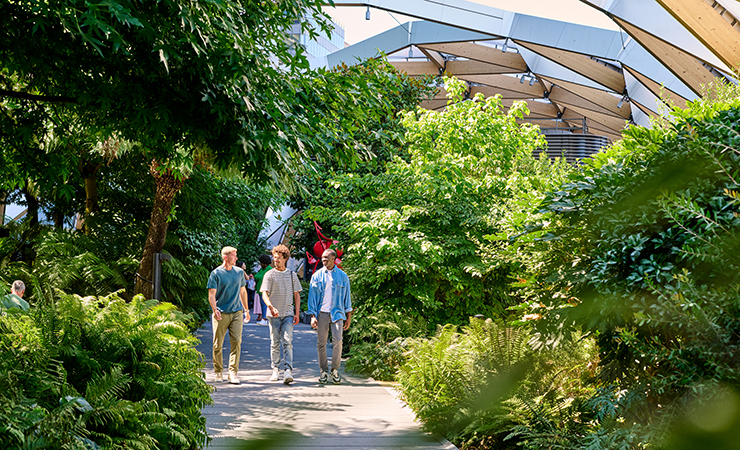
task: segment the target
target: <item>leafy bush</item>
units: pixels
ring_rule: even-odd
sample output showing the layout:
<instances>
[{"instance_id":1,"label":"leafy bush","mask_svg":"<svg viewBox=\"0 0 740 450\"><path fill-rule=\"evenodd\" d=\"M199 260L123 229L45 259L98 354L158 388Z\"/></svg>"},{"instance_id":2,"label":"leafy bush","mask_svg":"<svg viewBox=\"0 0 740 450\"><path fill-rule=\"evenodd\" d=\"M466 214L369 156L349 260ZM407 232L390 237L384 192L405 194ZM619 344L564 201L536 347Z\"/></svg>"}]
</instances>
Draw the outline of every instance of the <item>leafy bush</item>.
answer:
<instances>
[{"instance_id":1,"label":"leafy bush","mask_svg":"<svg viewBox=\"0 0 740 450\"><path fill-rule=\"evenodd\" d=\"M594 156L543 204L543 211L554 214L540 233L551 249L539 281L539 296L530 313L544 317L536 323L544 344L559 342L574 327L593 333L598 343L601 360L598 372L600 394L592 401L613 407L599 409L599 423L590 439L626 448L665 443L676 417L691 416L690 405L705 403L721 385L735 390L740 383L740 339L740 306L737 301L740 290L740 210L738 202L740 163L740 98L737 87L719 88L724 94L699 100L684 110L673 110L672 119L650 128L630 127L619 142L605 152ZM712 432L704 435L709 442Z\"/></svg>"},{"instance_id":2,"label":"leafy bush","mask_svg":"<svg viewBox=\"0 0 740 450\"><path fill-rule=\"evenodd\" d=\"M314 206L305 215L323 223L325 219L337 221L336 230L348 237L350 243L345 262L357 303L373 310L388 308L428 319L432 331L436 324L465 323L471 315L504 316L507 308L518 303L510 287L512 274L520 270L521 262L497 257L495 249L506 244L488 240L505 231L516 229L532 214L531 205L550 188L557 185L569 169L565 163L552 163L545 158L536 161L531 152L545 143L535 126L516 124L528 111L524 103L517 103L504 115L500 97L483 98L480 94L471 101L450 102L445 112L425 111L407 112L403 118L410 159L396 158L386 165L386 172L366 175L338 174L330 184L336 196L350 197L361 191L365 196L359 203L342 205L338 208ZM462 82L448 78L446 87L458 101L462 98Z\"/></svg>"},{"instance_id":3,"label":"leafy bush","mask_svg":"<svg viewBox=\"0 0 740 450\"><path fill-rule=\"evenodd\" d=\"M407 345L410 338L425 336L427 331L427 323L425 319L411 316L400 311L392 312L385 309L372 314L366 314L362 308L358 308L353 312L352 326L348 332L346 341L349 348L349 359L346 365L347 369L382 381L395 381L398 370L406 360Z\"/></svg>"},{"instance_id":4,"label":"leafy bush","mask_svg":"<svg viewBox=\"0 0 740 450\"><path fill-rule=\"evenodd\" d=\"M56 302L39 305L28 314L10 310L0 316L0 419L5 424L0 431L0 441L9 449L33 448L44 449L102 448L173 449L192 449L202 447L207 441L205 419L201 415L202 407L211 403L210 388L203 379L204 362L186 325L188 318L170 304L144 300L137 296L128 304L115 294L104 297L81 297L61 294Z\"/></svg>"},{"instance_id":5,"label":"leafy bush","mask_svg":"<svg viewBox=\"0 0 740 450\"><path fill-rule=\"evenodd\" d=\"M538 411L542 417L551 417L554 412L576 407L581 398L589 395L592 391L587 384L596 362L595 345L591 339L584 338L571 340L572 344L555 350L535 351L527 344L533 337L526 327L508 327L491 320L471 319L470 324L459 331L452 325L441 327L435 338L414 340L409 347L406 364L401 367L399 380L403 396L427 429L442 434L464 449L494 449L513 448L524 443L516 438L521 431L518 427L537 419Z\"/></svg>"}]
</instances>

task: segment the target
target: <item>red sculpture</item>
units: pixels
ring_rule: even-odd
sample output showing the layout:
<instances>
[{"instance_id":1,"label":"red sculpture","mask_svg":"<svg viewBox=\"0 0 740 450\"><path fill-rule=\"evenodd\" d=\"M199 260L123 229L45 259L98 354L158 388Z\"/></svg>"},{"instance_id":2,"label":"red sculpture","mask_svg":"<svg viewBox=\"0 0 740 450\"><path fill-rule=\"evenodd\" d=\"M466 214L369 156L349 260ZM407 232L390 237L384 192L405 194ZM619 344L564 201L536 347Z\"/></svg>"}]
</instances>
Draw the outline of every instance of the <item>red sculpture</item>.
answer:
<instances>
[{"instance_id":1,"label":"red sculpture","mask_svg":"<svg viewBox=\"0 0 740 450\"><path fill-rule=\"evenodd\" d=\"M321 233L322 229L315 220L314 222L315 227L319 240L313 245L313 255L306 252L308 263L313 266L312 272L315 272L322 255L325 250L331 248L332 246L336 247L340 242L328 238ZM333 248L337 253L337 258L335 262L336 265L341 268L341 261L340 257L344 254L341 249Z\"/></svg>"}]
</instances>

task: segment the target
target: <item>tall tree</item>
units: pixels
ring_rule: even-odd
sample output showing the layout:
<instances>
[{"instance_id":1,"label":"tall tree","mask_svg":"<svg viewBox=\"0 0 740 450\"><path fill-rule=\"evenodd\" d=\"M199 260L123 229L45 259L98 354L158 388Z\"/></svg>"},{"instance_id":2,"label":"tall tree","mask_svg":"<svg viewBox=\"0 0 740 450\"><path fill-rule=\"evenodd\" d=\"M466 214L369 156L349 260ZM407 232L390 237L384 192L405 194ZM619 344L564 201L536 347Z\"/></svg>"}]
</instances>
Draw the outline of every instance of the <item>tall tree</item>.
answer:
<instances>
[{"instance_id":1,"label":"tall tree","mask_svg":"<svg viewBox=\"0 0 740 450\"><path fill-rule=\"evenodd\" d=\"M186 170L199 157L217 167L235 169L256 178L281 180L289 184L293 176L311 166L309 162L322 156L353 160L355 151L351 143L352 126L345 126L349 117L363 114L353 97L362 95L328 73L310 76L304 50L292 47L285 39L285 31L298 20L304 30L314 35L317 26L328 30L328 17L321 12L322 0L279 0L266 2L256 0L200 1L165 0L157 2L114 0L103 3L82 3L71 0L48 2L24 0L0 3L0 23L5 31L0 38L0 104L16 134L27 131L23 124L29 109L15 106L22 102L42 106L44 111L66 109L77 115L87 125L103 135L114 134L139 145L143 161L157 168L156 182L170 186L157 186L152 221L140 267L142 278L150 277L151 256L162 248L171 201ZM149 295L151 286L138 284L137 291Z\"/></svg>"}]
</instances>

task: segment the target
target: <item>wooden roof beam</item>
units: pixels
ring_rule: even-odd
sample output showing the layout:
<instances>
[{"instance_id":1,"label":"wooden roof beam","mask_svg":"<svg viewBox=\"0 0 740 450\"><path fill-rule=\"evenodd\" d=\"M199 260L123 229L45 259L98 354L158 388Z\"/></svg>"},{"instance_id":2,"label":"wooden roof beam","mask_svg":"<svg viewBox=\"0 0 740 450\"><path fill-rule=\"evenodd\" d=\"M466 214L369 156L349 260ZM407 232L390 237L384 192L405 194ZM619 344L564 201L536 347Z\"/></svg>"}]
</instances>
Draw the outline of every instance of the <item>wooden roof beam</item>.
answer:
<instances>
[{"instance_id":1,"label":"wooden roof beam","mask_svg":"<svg viewBox=\"0 0 740 450\"><path fill-rule=\"evenodd\" d=\"M654 95L659 99L665 103L671 103L685 110L688 99L685 98L669 89L665 88L653 80L645 76L628 66L624 66L627 71L633 76Z\"/></svg>"},{"instance_id":2,"label":"wooden roof beam","mask_svg":"<svg viewBox=\"0 0 740 450\"><path fill-rule=\"evenodd\" d=\"M465 75L494 74L512 73L512 69L505 67L484 63L477 61L447 61L446 70L445 72L459 77ZM391 64L399 71L406 72L409 76L438 75L439 71L438 67L435 63L428 61L391 61Z\"/></svg>"},{"instance_id":3,"label":"wooden roof beam","mask_svg":"<svg viewBox=\"0 0 740 450\"><path fill-rule=\"evenodd\" d=\"M711 73L701 62L691 55L645 31L621 19L615 17L614 19L617 24L638 42L650 53L697 95L701 95L703 84L708 84L716 79Z\"/></svg>"},{"instance_id":4,"label":"wooden roof beam","mask_svg":"<svg viewBox=\"0 0 740 450\"><path fill-rule=\"evenodd\" d=\"M531 85L527 82L521 82L519 78L506 75L466 75L459 78L472 83L485 85L493 89L493 92L489 89L481 89L485 96L501 93L504 98L532 99L544 97L544 91L542 86L538 83Z\"/></svg>"},{"instance_id":5,"label":"wooden roof beam","mask_svg":"<svg viewBox=\"0 0 740 450\"><path fill-rule=\"evenodd\" d=\"M463 57L468 59L510 68L512 72L522 72L527 71L527 65L523 58L519 53L511 52L504 52L498 49L470 42L458 42L454 43L428 44L421 45L422 47L442 53Z\"/></svg>"},{"instance_id":6,"label":"wooden roof beam","mask_svg":"<svg viewBox=\"0 0 740 450\"><path fill-rule=\"evenodd\" d=\"M542 77L546 81L551 84L550 93L549 98L554 101L561 100L570 104L575 104L587 109L625 119L629 118L631 112L628 104L624 104L618 109L619 98L608 92L570 82Z\"/></svg>"},{"instance_id":7,"label":"wooden roof beam","mask_svg":"<svg viewBox=\"0 0 740 450\"><path fill-rule=\"evenodd\" d=\"M446 61L441 54L433 50L427 49L423 47L419 47L417 46L422 53L441 70L444 71L446 65Z\"/></svg>"},{"instance_id":8,"label":"wooden roof beam","mask_svg":"<svg viewBox=\"0 0 740 450\"><path fill-rule=\"evenodd\" d=\"M727 66L733 68L740 66L740 32L736 29L716 11L712 8L711 4L704 0L655 0L662 6Z\"/></svg>"},{"instance_id":9,"label":"wooden roof beam","mask_svg":"<svg viewBox=\"0 0 740 450\"><path fill-rule=\"evenodd\" d=\"M560 103L560 105L565 106L567 110L571 110L582 116L586 117L589 124L590 123L594 122L601 125L605 128L612 131L612 133L619 134L624 129L626 122L624 119L614 117L609 115L603 114L565 103Z\"/></svg>"},{"instance_id":10,"label":"wooden roof beam","mask_svg":"<svg viewBox=\"0 0 740 450\"><path fill-rule=\"evenodd\" d=\"M622 93L625 88L625 82L622 74L592 59L588 56L577 53L522 41L516 40L516 44L528 49L581 75L618 93Z\"/></svg>"}]
</instances>

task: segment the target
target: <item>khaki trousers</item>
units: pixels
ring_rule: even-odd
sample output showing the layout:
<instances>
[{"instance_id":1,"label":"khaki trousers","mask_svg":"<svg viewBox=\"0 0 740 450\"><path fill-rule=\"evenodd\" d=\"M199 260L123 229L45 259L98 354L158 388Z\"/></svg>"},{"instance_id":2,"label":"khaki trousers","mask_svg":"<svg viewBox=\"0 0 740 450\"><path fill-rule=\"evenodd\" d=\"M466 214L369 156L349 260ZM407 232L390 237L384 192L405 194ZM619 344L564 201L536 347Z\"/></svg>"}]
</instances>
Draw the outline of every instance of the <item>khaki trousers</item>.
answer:
<instances>
[{"instance_id":1,"label":"khaki trousers","mask_svg":"<svg viewBox=\"0 0 740 450\"><path fill-rule=\"evenodd\" d=\"M229 372L236 375L238 371L241 348L242 333L243 325L243 311L239 311L232 313L221 313L221 320L216 320L212 314L213 342L213 357L214 371L217 373L223 373L223 344L227 329L229 334L230 344Z\"/></svg>"}]
</instances>

